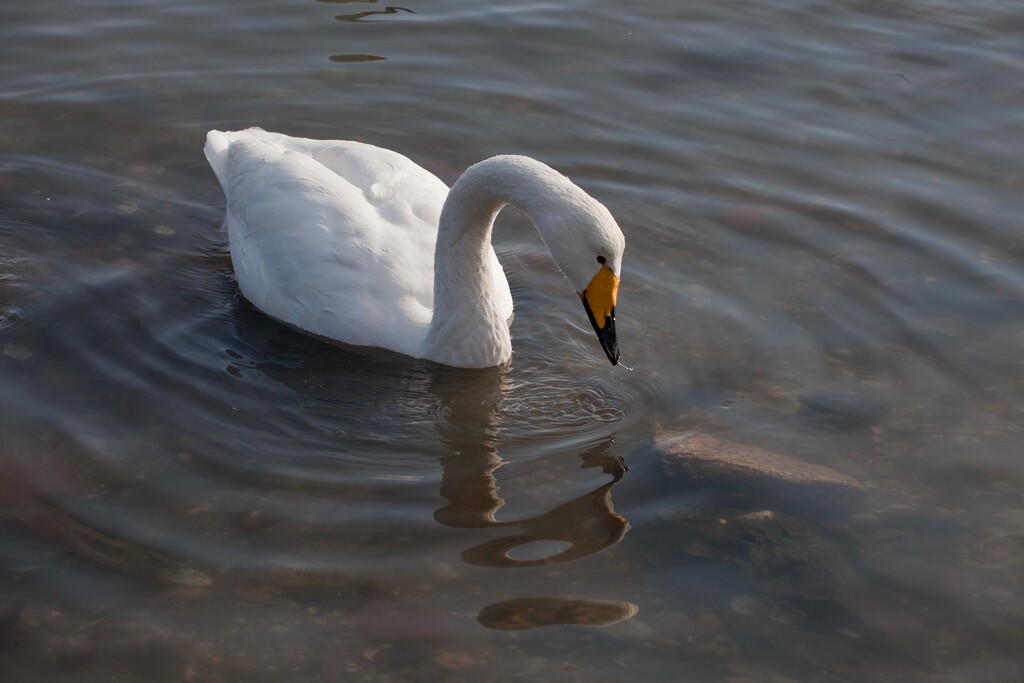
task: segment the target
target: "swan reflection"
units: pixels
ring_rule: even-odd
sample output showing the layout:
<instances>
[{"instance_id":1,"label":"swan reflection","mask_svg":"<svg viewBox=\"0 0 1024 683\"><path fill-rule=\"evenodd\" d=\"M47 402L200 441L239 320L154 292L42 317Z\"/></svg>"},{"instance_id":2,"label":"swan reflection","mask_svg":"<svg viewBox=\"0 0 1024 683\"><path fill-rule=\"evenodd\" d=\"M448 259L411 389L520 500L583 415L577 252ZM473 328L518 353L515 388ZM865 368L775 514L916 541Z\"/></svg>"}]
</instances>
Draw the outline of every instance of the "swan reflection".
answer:
<instances>
[{"instance_id":1,"label":"swan reflection","mask_svg":"<svg viewBox=\"0 0 1024 683\"><path fill-rule=\"evenodd\" d=\"M283 469L276 460L257 461L243 471L248 487L317 491L340 501L366 488L366 479L351 483L362 469L381 470L379 462L392 463L396 471L407 471L396 460L402 449L422 453L442 467L438 491L444 503L434 507L433 519L445 527L466 530L460 558L469 566L513 568L549 566L594 555L618 544L631 526L614 508L612 490L628 469L615 452L615 440L596 411L605 409L603 387L587 393L570 384L543 385L544 378L504 368L459 370L358 349L339 350L269 322L242 303L234 310L245 358L230 357L247 382L248 392L272 392L259 403L283 399L288 409L275 416L275 421L298 425L313 453L330 453L346 467L340 476L302 460ZM482 604L477 619L483 627L504 630L528 629L549 625L606 626L632 617L638 608L630 603L556 594L550 595L496 595L492 605ZM529 494L510 481L500 488L501 450L528 447L530 443L545 451L545 464L556 465L569 453L578 466L608 475L603 483L581 495L575 493L530 514L513 515L507 512ZM567 425L556 441L535 439L537 432L554 424ZM229 459L220 464L234 476L242 476ZM282 451L295 446L288 433L282 439ZM427 476L415 480L432 487Z\"/></svg>"},{"instance_id":2,"label":"swan reflection","mask_svg":"<svg viewBox=\"0 0 1024 683\"><path fill-rule=\"evenodd\" d=\"M554 564L586 557L618 543L630 528L627 520L615 512L610 491L628 470L621 458L612 454L614 434L579 455L584 468L599 467L612 477L612 481L535 517L511 521L498 521L497 513L506 503L499 493L496 471L504 462L498 451L500 403L507 380L503 371L437 375L430 386L447 412L447 419L438 425L438 431L452 454L441 459L442 479L439 493L448 503L434 512L434 519L447 526L459 528L506 528L512 533L469 548L461 554L462 560L471 566L528 567ZM529 544L542 544L551 554L536 558L517 558L512 555Z\"/></svg>"},{"instance_id":3,"label":"swan reflection","mask_svg":"<svg viewBox=\"0 0 1024 683\"><path fill-rule=\"evenodd\" d=\"M381 10L371 10L355 13L343 15L339 15L335 17L336 20L346 22L357 22L372 16L379 15L387 15L396 14L400 12L414 14L413 10L401 7L393 7L389 6Z\"/></svg>"},{"instance_id":4,"label":"swan reflection","mask_svg":"<svg viewBox=\"0 0 1024 683\"><path fill-rule=\"evenodd\" d=\"M628 522L612 510L610 492L613 483L609 483L577 499L561 505L542 515L529 519L512 522L497 523L493 526L520 527L519 532L475 546L463 552L461 558L468 564L482 566L526 567L553 564L581 558L598 552L619 542L629 528ZM515 549L540 541L561 541L569 544L568 548L547 557L536 559L516 559L510 555Z\"/></svg>"}]
</instances>

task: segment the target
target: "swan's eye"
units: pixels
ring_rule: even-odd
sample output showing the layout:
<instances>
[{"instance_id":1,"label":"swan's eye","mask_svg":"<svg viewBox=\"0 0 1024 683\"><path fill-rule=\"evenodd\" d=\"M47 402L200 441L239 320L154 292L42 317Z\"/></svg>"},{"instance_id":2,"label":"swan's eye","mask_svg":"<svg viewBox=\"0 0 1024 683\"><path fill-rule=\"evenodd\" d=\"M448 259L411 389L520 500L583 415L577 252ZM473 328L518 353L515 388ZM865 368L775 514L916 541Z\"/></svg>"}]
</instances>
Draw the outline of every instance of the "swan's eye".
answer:
<instances>
[{"instance_id":1,"label":"swan's eye","mask_svg":"<svg viewBox=\"0 0 1024 683\"><path fill-rule=\"evenodd\" d=\"M599 255L596 259L598 263L602 264L602 265L606 263L606 258L603 256Z\"/></svg>"}]
</instances>

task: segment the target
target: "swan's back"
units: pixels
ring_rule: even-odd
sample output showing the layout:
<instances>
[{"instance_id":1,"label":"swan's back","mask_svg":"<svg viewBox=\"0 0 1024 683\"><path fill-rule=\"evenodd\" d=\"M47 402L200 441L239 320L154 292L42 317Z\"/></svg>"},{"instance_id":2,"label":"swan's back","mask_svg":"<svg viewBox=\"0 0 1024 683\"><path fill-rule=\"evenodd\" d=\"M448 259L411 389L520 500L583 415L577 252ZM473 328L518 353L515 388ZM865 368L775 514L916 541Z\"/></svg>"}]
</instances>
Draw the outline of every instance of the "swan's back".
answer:
<instances>
[{"instance_id":1,"label":"swan's back","mask_svg":"<svg viewBox=\"0 0 1024 683\"><path fill-rule=\"evenodd\" d=\"M352 344L383 347L416 356L430 320L433 298L433 255L439 215L448 189L440 180L398 153L357 142L305 140L252 129L233 133L210 132L205 151L227 197L227 223L233 265L242 294L265 313L308 332Z\"/></svg>"}]
</instances>

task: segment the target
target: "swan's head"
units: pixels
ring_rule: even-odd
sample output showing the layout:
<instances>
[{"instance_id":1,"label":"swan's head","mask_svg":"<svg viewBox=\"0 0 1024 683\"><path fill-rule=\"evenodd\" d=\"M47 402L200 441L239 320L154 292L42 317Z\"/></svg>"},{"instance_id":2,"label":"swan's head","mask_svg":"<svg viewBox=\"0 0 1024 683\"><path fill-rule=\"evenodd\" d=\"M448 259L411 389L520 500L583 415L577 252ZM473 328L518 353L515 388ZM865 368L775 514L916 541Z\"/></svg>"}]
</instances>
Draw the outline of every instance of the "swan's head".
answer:
<instances>
[{"instance_id":1,"label":"swan's head","mask_svg":"<svg viewBox=\"0 0 1024 683\"><path fill-rule=\"evenodd\" d=\"M608 209L577 187L572 185L567 209L550 212L544 226L538 225L555 262L570 281L580 297L589 319L609 360L615 366L619 360L615 323L615 307L621 272L621 264L625 243L624 236Z\"/></svg>"}]
</instances>

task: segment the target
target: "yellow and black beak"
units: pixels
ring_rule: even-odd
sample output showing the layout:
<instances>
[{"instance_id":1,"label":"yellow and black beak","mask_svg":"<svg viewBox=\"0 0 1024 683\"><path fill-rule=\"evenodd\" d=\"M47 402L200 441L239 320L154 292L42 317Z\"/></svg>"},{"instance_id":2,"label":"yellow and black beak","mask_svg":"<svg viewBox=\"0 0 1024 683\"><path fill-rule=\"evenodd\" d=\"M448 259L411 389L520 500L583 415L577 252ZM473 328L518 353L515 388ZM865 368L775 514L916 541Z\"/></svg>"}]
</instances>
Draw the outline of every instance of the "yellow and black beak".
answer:
<instances>
[{"instance_id":1,"label":"yellow and black beak","mask_svg":"<svg viewBox=\"0 0 1024 683\"><path fill-rule=\"evenodd\" d=\"M615 327L615 308L619 279L607 265L602 264L601 268L583 292L579 293L585 309L604 351L613 365L618 364L620 355L618 350Z\"/></svg>"}]
</instances>

